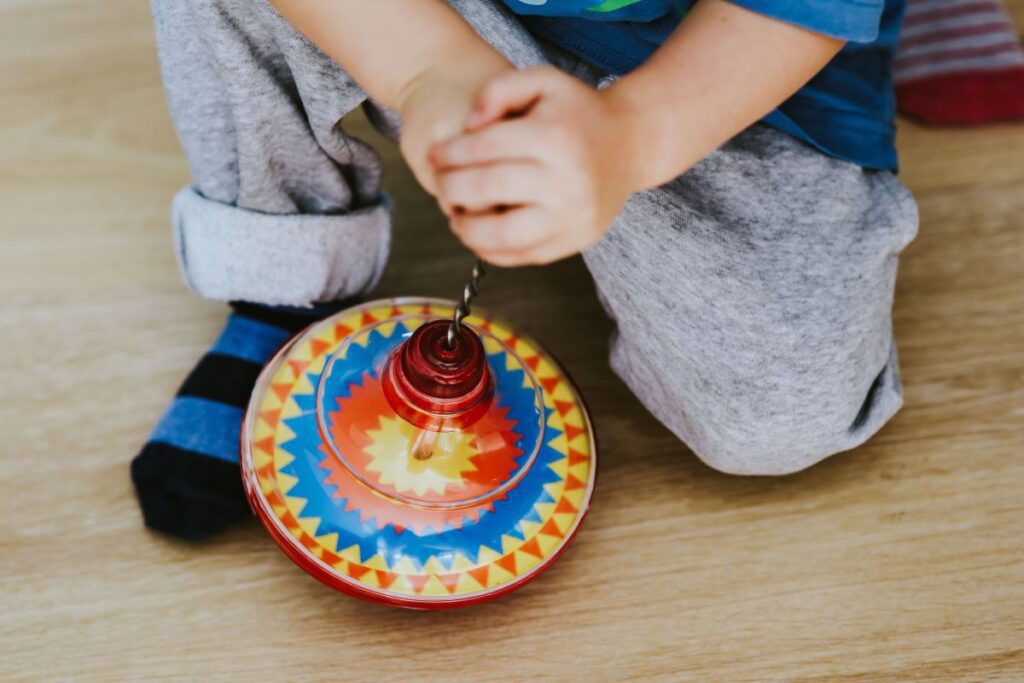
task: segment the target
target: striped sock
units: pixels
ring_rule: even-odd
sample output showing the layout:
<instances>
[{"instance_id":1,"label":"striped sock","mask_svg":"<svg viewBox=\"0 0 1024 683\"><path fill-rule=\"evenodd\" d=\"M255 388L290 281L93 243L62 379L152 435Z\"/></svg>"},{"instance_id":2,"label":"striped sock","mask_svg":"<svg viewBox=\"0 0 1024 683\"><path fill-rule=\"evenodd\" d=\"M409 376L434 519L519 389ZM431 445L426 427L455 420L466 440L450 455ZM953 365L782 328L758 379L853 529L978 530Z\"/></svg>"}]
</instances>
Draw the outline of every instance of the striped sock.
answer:
<instances>
[{"instance_id":1,"label":"striped sock","mask_svg":"<svg viewBox=\"0 0 1024 683\"><path fill-rule=\"evenodd\" d=\"M187 539L198 539L215 534L232 522L248 515L248 508L242 488L239 467L239 439L243 414L258 375L266 361L292 336L312 322L337 310L338 306L299 309L232 303L233 312L220 336L187 377L147 443L131 463L131 473L146 525L153 529Z\"/></svg>"},{"instance_id":2,"label":"striped sock","mask_svg":"<svg viewBox=\"0 0 1024 683\"><path fill-rule=\"evenodd\" d=\"M1015 30L999 0L908 0L894 71L898 106L902 113L926 123L941 124L972 124L1000 120L1024 118L1024 51Z\"/></svg>"}]
</instances>

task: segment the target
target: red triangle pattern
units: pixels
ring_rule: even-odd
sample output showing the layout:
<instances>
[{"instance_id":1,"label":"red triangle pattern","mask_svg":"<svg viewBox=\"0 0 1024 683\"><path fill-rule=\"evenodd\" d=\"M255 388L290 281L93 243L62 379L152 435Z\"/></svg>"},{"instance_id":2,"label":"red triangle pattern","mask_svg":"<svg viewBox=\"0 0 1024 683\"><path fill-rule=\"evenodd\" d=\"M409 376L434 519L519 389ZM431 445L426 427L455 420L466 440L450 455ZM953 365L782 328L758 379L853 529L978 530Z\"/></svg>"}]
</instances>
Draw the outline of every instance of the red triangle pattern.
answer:
<instances>
[{"instance_id":1,"label":"red triangle pattern","mask_svg":"<svg viewBox=\"0 0 1024 683\"><path fill-rule=\"evenodd\" d=\"M255 442L254 446L258 449L269 455L273 455L275 442L274 436L272 435Z\"/></svg>"},{"instance_id":2,"label":"red triangle pattern","mask_svg":"<svg viewBox=\"0 0 1024 683\"><path fill-rule=\"evenodd\" d=\"M273 429L276 429L280 418L281 412L281 409L267 410L260 414L261 419Z\"/></svg>"},{"instance_id":3,"label":"red triangle pattern","mask_svg":"<svg viewBox=\"0 0 1024 683\"><path fill-rule=\"evenodd\" d=\"M366 326L370 325L376 322L376 318L368 312L364 312L361 319L361 325Z\"/></svg>"},{"instance_id":4,"label":"red triangle pattern","mask_svg":"<svg viewBox=\"0 0 1024 683\"><path fill-rule=\"evenodd\" d=\"M572 402L554 400L555 406L560 415L564 417L567 413L573 409L574 405Z\"/></svg>"},{"instance_id":5,"label":"red triangle pattern","mask_svg":"<svg viewBox=\"0 0 1024 683\"><path fill-rule=\"evenodd\" d=\"M334 326L334 341L340 341L352 333L352 328L347 325L343 325L339 323Z\"/></svg>"},{"instance_id":6,"label":"red triangle pattern","mask_svg":"<svg viewBox=\"0 0 1024 683\"><path fill-rule=\"evenodd\" d=\"M540 359L539 356L532 356L532 357L524 359L524 361L529 368L533 371L536 372L538 368Z\"/></svg>"}]
</instances>

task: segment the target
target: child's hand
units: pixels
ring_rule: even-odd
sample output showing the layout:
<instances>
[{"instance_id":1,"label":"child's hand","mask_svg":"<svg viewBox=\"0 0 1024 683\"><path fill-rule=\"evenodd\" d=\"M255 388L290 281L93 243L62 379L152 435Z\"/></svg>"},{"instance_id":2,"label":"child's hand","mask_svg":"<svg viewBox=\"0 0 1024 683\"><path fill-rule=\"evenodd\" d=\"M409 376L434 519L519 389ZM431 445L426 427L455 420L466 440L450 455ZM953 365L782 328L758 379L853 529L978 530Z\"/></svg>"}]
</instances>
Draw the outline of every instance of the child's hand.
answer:
<instances>
[{"instance_id":1,"label":"child's hand","mask_svg":"<svg viewBox=\"0 0 1024 683\"><path fill-rule=\"evenodd\" d=\"M427 71L420 75L403 90L399 107L402 123L400 145L403 155L418 181L428 193L436 196L435 172L427 160L428 151L433 144L453 137L465 131L465 123L472 109L475 96L487 79L497 73L496 68L492 65L485 69L466 68L462 73ZM507 63L497 67L502 70L512 69Z\"/></svg>"},{"instance_id":2,"label":"child's hand","mask_svg":"<svg viewBox=\"0 0 1024 683\"><path fill-rule=\"evenodd\" d=\"M546 263L580 252L599 241L630 194L640 188L631 151L629 118L625 107L606 91L598 91L549 66L520 71L508 71L489 80L479 92L466 125L467 133L433 146L428 156L436 172L436 194L451 223L452 231L478 256L494 264L508 266Z\"/></svg>"}]
</instances>

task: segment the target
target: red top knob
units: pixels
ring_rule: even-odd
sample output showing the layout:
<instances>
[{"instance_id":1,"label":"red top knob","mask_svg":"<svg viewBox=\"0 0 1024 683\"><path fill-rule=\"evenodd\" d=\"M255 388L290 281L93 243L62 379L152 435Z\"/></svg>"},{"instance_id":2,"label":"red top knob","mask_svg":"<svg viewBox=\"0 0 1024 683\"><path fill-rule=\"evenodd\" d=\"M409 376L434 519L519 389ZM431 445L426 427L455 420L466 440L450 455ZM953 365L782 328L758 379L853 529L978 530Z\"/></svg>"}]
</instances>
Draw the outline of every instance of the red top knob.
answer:
<instances>
[{"instance_id":1,"label":"red top knob","mask_svg":"<svg viewBox=\"0 0 1024 683\"><path fill-rule=\"evenodd\" d=\"M482 343L477 335L465 326L461 327L451 347L447 347L447 332L451 321L435 320L420 326L389 358L385 367L383 384L386 396L395 412L419 427L444 430L465 428L481 417L486 411L493 396L493 384Z\"/></svg>"}]
</instances>

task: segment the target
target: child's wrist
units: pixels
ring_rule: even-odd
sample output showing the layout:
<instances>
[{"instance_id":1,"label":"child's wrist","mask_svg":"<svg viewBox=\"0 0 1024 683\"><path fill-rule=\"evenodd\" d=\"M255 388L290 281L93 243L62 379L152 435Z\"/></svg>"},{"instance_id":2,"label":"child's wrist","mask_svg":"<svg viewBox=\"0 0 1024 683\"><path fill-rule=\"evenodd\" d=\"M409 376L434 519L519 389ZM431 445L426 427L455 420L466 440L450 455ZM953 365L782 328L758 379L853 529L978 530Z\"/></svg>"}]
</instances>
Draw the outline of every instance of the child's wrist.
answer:
<instances>
[{"instance_id":1,"label":"child's wrist","mask_svg":"<svg viewBox=\"0 0 1024 683\"><path fill-rule=\"evenodd\" d=\"M462 83L472 88L480 88L487 80L504 71L513 68L499 53L481 54L477 60L439 60L418 71L409 78L397 93L395 110L404 115L409 104L420 89L434 87L440 83Z\"/></svg>"},{"instance_id":2,"label":"child's wrist","mask_svg":"<svg viewBox=\"0 0 1024 683\"><path fill-rule=\"evenodd\" d=\"M685 127L681 116L664 117L664 109L654 106L651 97L626 76L617 80L601 93L607 98L611 114L615 121L614 129L621 138L622 158L626 167L625 171L633 192L656 187L672 180L700 159L685 138Z\"/></svg>"}]
</instances>

